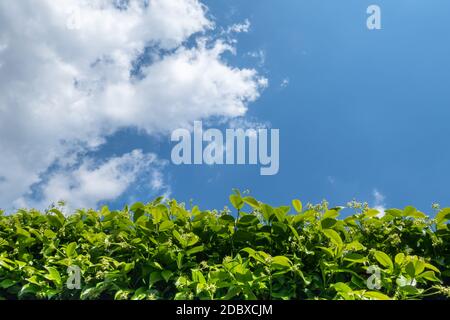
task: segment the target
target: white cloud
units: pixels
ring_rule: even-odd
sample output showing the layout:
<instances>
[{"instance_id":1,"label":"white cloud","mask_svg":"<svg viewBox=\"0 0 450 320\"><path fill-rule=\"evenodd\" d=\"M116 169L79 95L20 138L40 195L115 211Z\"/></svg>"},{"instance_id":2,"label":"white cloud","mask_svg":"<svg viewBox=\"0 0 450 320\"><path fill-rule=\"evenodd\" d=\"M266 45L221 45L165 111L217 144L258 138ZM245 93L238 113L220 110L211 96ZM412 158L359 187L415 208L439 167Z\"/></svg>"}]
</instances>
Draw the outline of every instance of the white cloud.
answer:
<instances>
[{"instance_id":1,"label":"white cloud","mask_svg":"<svg viewBox=\"0 0 450 320\"><path fill-rule=\"evenodd\" d=\"M385 196L376 189L374 189L373 194L374 200L375 198L375 203L376 205L380 205L384 203L385 199Z\"/></svg>"},{"instance_id":2,"label":"white cloud","mask_svg":"<svg viewBox=\"0 0 450 320\"><path fill-rule=\"evenodd\" d=\"M151 184L152 189L156 190L160 190L164 188L165 186L164 178L162 173L159 171L155 171L152 173Z\"/></svg>"},{"instance_id":3,"label":"white cloud","mask_svg":"<svg viewBox=\"0 0 450 320\"><path fill-rule=\"evenodd\" d=\"M227 33L245 33L249 32L251 25L250 21L247 19L242 23L235 24L227 28Z\"/></svg>"},{"instance_id":4,"label":"white cloud","mask_svg":"<svg viewBox=\"0 0 450 320\"><path fill-rule=\"evenodd\" d=\"M114 0L22 0L0 2L0 151L0 206L8 207L29 193L33 185L42 182L42 176L52 164L66 162L105 143L107 136L124 127L136 127L151 134L167 131L197 119L213 117L231 118L245 115L248 103L258 98L261 90L268 82L254 70L234 68L221 59L224 52L234 50L229 44L219 40L211 44L203 33L214 28L214 23L207 18L207 8L197 0L130 0L127 7L118 8L117 4L127 2ZM134 63L149 45L164 50L165 54L155 54L151 65L142 68L139 80L130 76ZM68 185L70 179L77 180L78 176L69 172L49 181L47 189L58 183ZM100 193L92 191L93 196L85 202L91 203L118 192ZM197 34L197 44L188 48L184 44L186 40ZM85 199L81 192L73 194L75 199ZM57 196L57 188L53 188L54 196L48 193L49 200Z\"/></svg>"},{"instance_id":5,"label":"white cloud","mask_svg":"<svg viewBox=\"0 0 450 320\"><path fill-rule=\"evenodd\" d=\"M272 126L270 122L266 121L259 121L256 119L254 119L246 117L237 117L237 118L230 119L228 123L228 127L231 129L245 129L243 130L252 129L256 130L261 129L268 129Z\"/></svg>"},{"instance_id":6,"label":"white cloud","mask_svg":"<svg viewBox=\"0 0 450 320\"><path fill-rule=\"evenodd\" d=\"M289 78L284 78L286 79L283 79L280 86L283 88L285 88L289 86L290 82Z\"/></svg>"},{"instance_id":7,"label":"white cloud","mask_svg":"<svg viewBox=\"0 0 450 320\"><path fill-rule=\"evenodd\" d=\"M374 199L374 203L373 207L380 212L379 217L383 217L385 214L386 207L385 200L386 197L380 192L376 189L374 189L372 194L373 194Z\"/></svg>"},{"instance_id":8,"label":"white cloud","mask_svg":"<svg viewBox=\"0 0 450 320\"><path fill-rule=\"evenodd\" d=\"M159 169L162 165L154 154L145 154L139 150L135 150L120 157L114 157L103 163L98 163L92 159L85 159L79 167L71 170L66 170L54 173L50 176L48 181L42 188L43 197L40 201L32 203L34 207L43 207L54 201L66 201L70 209L81 208L94 208L100 200L113 200L125 192L133 183L137 181L140 175L151 177L151 184L153 189L160 190L164 187L164 183L160 174ZM28 202L26 199L20 199L16 204L20 206ZM154 179L158 179L157 184Z\"/></svg>"},{"instance_id":9,"label":"white cloud","mask_svg":"<svg viewBox=\"0 0 450 320\"><path fill-rule=\"evenodd\" d=\"M266 52L263 50L261 49L257 51L248 52L247 55L252 58L257 59L260 66L264 65L266 61Z\"/></svg>"}]
</instances>

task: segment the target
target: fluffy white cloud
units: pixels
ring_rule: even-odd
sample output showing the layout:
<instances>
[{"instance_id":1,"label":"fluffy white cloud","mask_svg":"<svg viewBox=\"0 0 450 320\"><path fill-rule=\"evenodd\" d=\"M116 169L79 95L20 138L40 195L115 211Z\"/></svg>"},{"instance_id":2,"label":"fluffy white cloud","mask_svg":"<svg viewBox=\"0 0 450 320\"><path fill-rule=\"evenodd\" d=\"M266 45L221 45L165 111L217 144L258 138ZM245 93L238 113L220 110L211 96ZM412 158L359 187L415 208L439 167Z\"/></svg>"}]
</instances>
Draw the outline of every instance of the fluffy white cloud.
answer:
<instances>
[{"instance_id":1,"label":"fluffy white cloud","mask_svg":"<svg viewBox=\"0 0 450 320\"><path fill-rule=\"evenodd\" d=\"M43 198L31 204L36 207L43 207L55 201L67 201L71 209L82 208L95 208L99 200L113 200L122 194L134 183L138 181L141 176L149 179L149 183L154 190L160 190L164 188L164 183L160 175L160 169L163 165L154 154L145 154L139 150L135 150L120 157L114 157L103 163L97 163L94 159L88 158L83 160L80 166L74 169L61 171L51 174L42 190ZM26 203L26 199L19 199L18 204Z\"/></svg>"},{"instance_id":2,"label":"fluffy white cloud","mask_svg":"<svg viewBox=\"0 0 450 320\"><path fill-rule=\"evenodd\" d=\"M267 81L259 76L255 70L234 68L222 59L223 52L233 50L229 43L219 40L211 43L204 33L215 27L207 16L207 8L197 0L22 0L0 2L0 153L0 206L7 207L29 193L32 186L42 181L42 175L55 163L64 163L84 152L104 144L109 135L124 127L136 127L150 134L164 132L201 118L244 116L248 103L258 98L261 89L267 85ZM56 175L43 187L49 200L58 196L58 182L64 192L70 180L79 181L82 170ZM84 191L92 187L86 184L71 195L76 203L93 203L118 192L104 193L91 190L92 198L88 198ZM136 60L142 56L148 47L155 48L151 64L141 68L139 77L132 76ZM184 43L194 35L197 43L188 47Z\"/></svg>"}]
</instances>

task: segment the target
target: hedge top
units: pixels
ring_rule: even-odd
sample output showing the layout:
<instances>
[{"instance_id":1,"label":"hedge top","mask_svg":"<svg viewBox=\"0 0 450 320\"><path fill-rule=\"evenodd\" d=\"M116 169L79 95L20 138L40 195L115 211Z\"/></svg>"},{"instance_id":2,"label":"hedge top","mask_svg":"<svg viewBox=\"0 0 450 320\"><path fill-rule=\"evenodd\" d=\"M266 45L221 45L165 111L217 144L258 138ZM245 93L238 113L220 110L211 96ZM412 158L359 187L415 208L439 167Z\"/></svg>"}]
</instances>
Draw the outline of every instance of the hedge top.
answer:
<instances>
[{"instance_id":1,"label":"hedge top","mask_svg":"<svg viewBox=\"0 0 450 320\"><path fill-rule=\"evenodd\" d=\"M431 218L412 207L386 210L384 214L356 202L349 203L355 213L343 219L338 218L342 207L329 208L327 203L303 206L299 200L294 200L291 206L273 207L236 191L229 199L237 213L233 214L227 209L220 211L202 211L197 206L189 210L174 200L157 199L147 204L137 203L120 211L111 211L105 207L99 211L81 210L70 216L65 217L57 206L43 213L33 210L20 210L12 215L0 214L0 299L426 299L448 299L450 295L450 230L449 226L450 208L438 209L435 217ZM77 267L80 273L77 280Z\"/></svg>"}]
</instances>

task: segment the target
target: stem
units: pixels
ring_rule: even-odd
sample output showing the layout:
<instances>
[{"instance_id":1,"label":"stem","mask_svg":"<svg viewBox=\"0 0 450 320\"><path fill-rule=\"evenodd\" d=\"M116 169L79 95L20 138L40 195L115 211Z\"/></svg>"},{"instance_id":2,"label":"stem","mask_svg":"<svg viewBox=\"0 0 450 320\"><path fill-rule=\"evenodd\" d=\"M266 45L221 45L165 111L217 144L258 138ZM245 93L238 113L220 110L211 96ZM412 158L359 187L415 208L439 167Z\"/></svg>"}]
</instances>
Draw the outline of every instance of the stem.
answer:
<instances>
[{"instance_id":1,"label":"stem","mask_svg":"<svg viewBox=\"0 0 450 320\"><path fill-rule=\"evenodd\" d=\"M270 296L270 300L273 300L272 293L273 293L272 282L272 277L271 266L269 266L269 288Z\"/></svg>"}]
</instances>

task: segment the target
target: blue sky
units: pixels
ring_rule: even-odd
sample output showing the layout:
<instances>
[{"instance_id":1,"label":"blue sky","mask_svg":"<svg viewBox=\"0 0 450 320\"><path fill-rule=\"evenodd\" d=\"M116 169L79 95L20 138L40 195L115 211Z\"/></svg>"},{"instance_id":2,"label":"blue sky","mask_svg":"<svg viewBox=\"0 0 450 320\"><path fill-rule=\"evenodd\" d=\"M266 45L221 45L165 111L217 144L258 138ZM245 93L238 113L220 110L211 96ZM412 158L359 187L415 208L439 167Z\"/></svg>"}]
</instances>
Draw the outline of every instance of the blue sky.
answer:
<instances>
[{"instance_id":1,"label":"blue sky","mask_svg":"<svg viewBox=\"0 0 450 320\"><path fill-rule=\"evenodd\" d=\"M234 68L252 68L270 83L251 104L244 118L254 122L269 123L271 127L280 129L280 172L274 176L260 176L258 166L175 166L169 163L161 169L167 189L157 191L147 188L148 172L135 181L131 187L113 199L99 200L98 205L106 203L114 207L121 207L132 200L146 201L170 188L170 196L188 203L191 199L202 208L220 208L228 204L228 196L234 188L248 190L257 198L274 205L289 204L294 197L313 204L325 199L334 205L344 205L353 198L386 207L403 207L411 204L427 212L434 201L448 206L449 198L447 183L450 179L450 153L447 125L450 114L450 51L448 15L450 8L449 1L401 0L394 1L330 0L277 1L273 0L205 0L209 17L216 25L215 31L249 19L250 31L234 34L236 54L224 53L221 59ZM107 136L106 142L82 154L93 159L107 159L138 149L157 154L160 160L169 159L172 146L168 132L149 135L141 130L125 127ZM368 30L366 26L366 8L372 4L380 5L382 12L382 30Z\"/></svg>"},{"instance_id":2,"label":"blue sky","mask_svg":"<svg viewBox=\"0 0 450 320\"><path fill-rule=\"evenodd\" d=\"M260 61L248 56L248 52L263 52L265 58L261 67L271 84L260 99L251 105L248 115L262 121L268 121L281 132L281 157L279 174L272 177L260 176L257 167L189 166L169 167L170 181L174 197L187 202L192 199L206 209L227 205L227 196L233 188L249 189L254 196L274 204L284 204L295 198L316 203L326 199L337 206L355 198L375 204L374 189L385 195L385 206L400 207L413 204L427 211L433 202L448 204L448 191L450 151L446 129L450 113L450 97L448 90L450 71L450 43L445 40L449 30L447 22L450 3L443 1L430 3L425 1L377 1L382 10L383 30L369 31L366 27L366 8L374 1L205 1L217 23L227 25L247 19L251 22L250 32L238 36L237 56L228 57L233 63L244 66L254 65ZM171 144L166 138L155 145L168 158ZM127 147L127 137L121 136L118 143ZM144 148L146 143L136 142L144 138L138 138L132 142ZM287 87L280 86L284 79L290 80Z\"/></svg>"}]
</instances>

